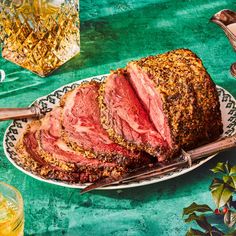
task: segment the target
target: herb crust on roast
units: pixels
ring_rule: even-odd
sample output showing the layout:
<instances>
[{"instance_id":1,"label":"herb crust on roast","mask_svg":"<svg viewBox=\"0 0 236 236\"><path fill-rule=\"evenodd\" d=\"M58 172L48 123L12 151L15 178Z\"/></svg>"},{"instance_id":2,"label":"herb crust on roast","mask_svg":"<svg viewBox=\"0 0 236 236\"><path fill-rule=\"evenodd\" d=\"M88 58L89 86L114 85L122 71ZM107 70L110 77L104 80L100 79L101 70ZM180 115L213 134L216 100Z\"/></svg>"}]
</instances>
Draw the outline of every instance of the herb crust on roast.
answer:
<instances>
[{"instance_id":1,"label":"herb crust on roast","mask_svg":"<svg viewBox=\"0 0 236 236\"><path fill-rule=\"evenodd\" d=\"M223 130L220 108L216 87L203 65L201 60L191 51L187 49L179 49L155 56L151 56L135 61L130 62L126 67L129 73L130 82L135 90L137 95L143 104L156 128L171 147L177 146L178 149L183 148L187 150L201 145L201 144L209 142L219 137Z\"/></svg>"}]
</instances>

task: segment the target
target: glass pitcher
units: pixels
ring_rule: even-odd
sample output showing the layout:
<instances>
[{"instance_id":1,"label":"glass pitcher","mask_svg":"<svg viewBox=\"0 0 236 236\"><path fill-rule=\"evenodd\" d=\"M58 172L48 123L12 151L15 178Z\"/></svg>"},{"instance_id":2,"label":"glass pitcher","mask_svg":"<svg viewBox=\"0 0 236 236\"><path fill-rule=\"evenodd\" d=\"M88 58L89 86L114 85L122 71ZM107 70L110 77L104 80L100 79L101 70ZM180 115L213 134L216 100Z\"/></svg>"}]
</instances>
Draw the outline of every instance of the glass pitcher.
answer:
<instances>
[{"instance_id":1,"label":"glass pitcher","mask_svg":"<svg viewBox=\"0 0 236 236\"><path fill-rule=\"evenodd\" d=\"M41 76L46 76L80 52L79 12L79 4L78 0L0 0L0 38L2 42L2 56L6 59L23 67Z\"/></svg>"}]
</instances>

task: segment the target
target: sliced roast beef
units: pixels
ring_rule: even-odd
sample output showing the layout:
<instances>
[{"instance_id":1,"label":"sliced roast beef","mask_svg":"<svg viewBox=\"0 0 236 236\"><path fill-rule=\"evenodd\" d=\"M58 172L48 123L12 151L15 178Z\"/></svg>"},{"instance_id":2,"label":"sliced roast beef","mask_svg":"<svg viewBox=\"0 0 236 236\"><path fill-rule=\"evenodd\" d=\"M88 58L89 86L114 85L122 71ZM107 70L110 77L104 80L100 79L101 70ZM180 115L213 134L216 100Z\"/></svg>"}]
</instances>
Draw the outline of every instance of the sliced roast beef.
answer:
<instances>
[{"instance_id":1,"label":"sliced roast beef","mask_svg":"<svg viewBox=\"0 0 236 236\"><path fill-rule=\"evenodd\" d=\"M134 150L128 150L110 139L107 133L102 127L100 119L100 112L98 100L98 92L100 85L98 82L92 81L94 82L85 83L68 93L62 98L61 105L63 107L62 116L62 123L64 130L64 137L66 141L74 150L78 150L82 149L95 154L97 158L107 161L116 161L119 165L133 167L143 165L149 161L147 157Z\"/></svg>"},{"instance_id":2,"label":"sliced roast beef","mask_svg":"<svg viewBox=\"0 0 236 236\"><path fill-rule=\"evenodd\" d=\"M161 161L165 160L177 154L180 149L190 149L218 138L223 131L220 108L216 87L197 56L189 50L181 49L160 55L148 57L128 64L126 70L119 70L112 73L101 87L98 82L92 82L84 83L66 94L62 98L60 106L55 108L42 119L29 123L28 128L19 141L16 148L24 167L44 177L72 182L92 182L106 176L116 178L133 168L146 165L151 162L149 157L139 150L144 150Z\"/></svg>"},{"instance_id":3,"label":"sliced roast beef","mask_svg":"<svg viewBox=\"0 0 236 236\"><path fill-rule=\"evenodd\" d=\"M23 149L22 153L29 156L34 160L33 165L38 170L40 175L45 177L75 182L93 182L100 178L108 176L117 177L124 172L124 168L119 166L115 163L105 163L93 158L91 159L86 156L81 152L77 153L68 147L61 138L60 116L61 110L60 108L55 108L52 112L48 113L41 121L31 123L30 126L25 134L21 143L18 147L18 150ZM32 160L30 164L32 166Z\"/></svg>"},{"instance_id":4,"label":"sliced roast beef","mask_svg":"<svg viewBox=\"0 0 236 236\"><path fill-rule=\"evenodd\" d=\"M36 134L40 127L40 121L34 121L29 125L27 130L17 144L16 149L20 158L19 159L24 168L43 177L47 178L58 179L65 181L74 182L78 182L80 177L79 174L74 171L75 170L74 166L63 165L64 168L49 162L42 156L39 150L39 147L37 139L37 134Z\"/></svg>"},{"instance_id":5,"label":"sliced roast beef","mask_svg":"<svg viewBox=\"0 0 236 236\"><path fill-rule=\"evenodd\" d=\"M166 155L170 155L169 151L169 147L167 143L155 128L135 93L128 80L128 75L125 70L120 69L111 73L100 88L99 105L100 103L101 117L103 127L116 142L128 148L136 148L145 151L161 160L166 159Z\"/></svg>"},{"instance_id":6,"label":"sliced roast beef","mask_svg":"<svg viewBox=\"0 0 236 236\"><path fill-rule=\"evenodd\" d=\"M222 125L220 107L216 87L209 75L203 66L201 61L194 53L189 50L184 49L180 49L160 55L147 57L137 61L129 62L127 69L130 75L129 80L136 93L143 105L156 128L171 147L177 146L179 148L189 149L211 141L219 137L223 130Z\"/></svg>"}]
</instances>

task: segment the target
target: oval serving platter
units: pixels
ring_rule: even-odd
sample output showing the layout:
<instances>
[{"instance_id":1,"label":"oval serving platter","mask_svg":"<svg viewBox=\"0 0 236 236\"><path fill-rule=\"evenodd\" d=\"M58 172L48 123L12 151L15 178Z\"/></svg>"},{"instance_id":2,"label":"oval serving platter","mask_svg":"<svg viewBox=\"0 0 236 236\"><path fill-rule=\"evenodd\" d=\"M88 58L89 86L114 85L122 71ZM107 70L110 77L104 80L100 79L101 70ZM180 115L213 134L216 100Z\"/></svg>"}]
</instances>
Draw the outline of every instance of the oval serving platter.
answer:
<instances>
[{"instance_id":1,"label":"oval serving platter","mask_svg":"<svg viewBox=\"0 0 236 236\"><path fill-rule=\"evenodd\" d=\"M38 180L57 185L72 188L78 188L83 189L89 184L73 184L57 180L46 179L29 170L25 169L21 163L15 149L15 145L18 139L24 131L27 124L31 119L23 119L21 120L16 120L11 123L7 129L4 136L3 145L6 156L11 163L18 169L28 175ZM220 100L220 108L221 108L224 131L223 136L230 136L235 133L236 123L236 102L233 96L227 91L221 87L217 86L218 95ZM104 80L107 75L100 75L85 79L63 86L51 93L36 100L39 105L42 113L49 112L54 106L58 104L61 97L67 92L73 89L82 83L88 81L95 80L100 82ZM195 169L203 164L213 158L216 154L195 163L190 167L186 167L177 169L177 170L162 176L148 179L140 181L132 182L100 188L100 189L104 190L115 189L120 189L136 187L155 183L167 180L182 175L191 171Z\"/></svg>"}]
</instances>

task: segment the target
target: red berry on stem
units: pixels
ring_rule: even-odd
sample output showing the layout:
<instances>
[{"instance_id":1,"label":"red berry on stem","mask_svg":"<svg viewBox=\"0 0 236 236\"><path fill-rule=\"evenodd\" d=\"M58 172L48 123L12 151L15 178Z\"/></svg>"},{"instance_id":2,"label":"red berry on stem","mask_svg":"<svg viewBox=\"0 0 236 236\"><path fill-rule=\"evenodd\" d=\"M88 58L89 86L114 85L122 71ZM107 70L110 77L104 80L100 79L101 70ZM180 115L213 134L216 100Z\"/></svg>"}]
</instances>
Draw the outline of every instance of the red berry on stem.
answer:
<instances>
[{"instance_id":1,"label":"red berry on stem","mask_svg":"<svg viewBox=\"0 0 236 236\"><path fill-rule=\"evenodd\" d=\"M228 208L226 207L223 208L223 212L225 215L228 211Z\"/></svg>"},{"instance_id":2,"label":"red berry on stem","mask_svg":"<svg viewBox=\"0 0 236 236\"><path fill-rule=\"evenodd\" d=\"M221 214L220 210L218 209L219 208L215 209L214 213L217 215Z\"/></svg>"}]
</instances>

